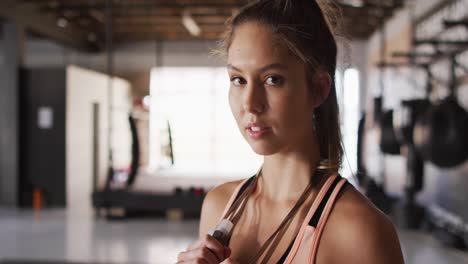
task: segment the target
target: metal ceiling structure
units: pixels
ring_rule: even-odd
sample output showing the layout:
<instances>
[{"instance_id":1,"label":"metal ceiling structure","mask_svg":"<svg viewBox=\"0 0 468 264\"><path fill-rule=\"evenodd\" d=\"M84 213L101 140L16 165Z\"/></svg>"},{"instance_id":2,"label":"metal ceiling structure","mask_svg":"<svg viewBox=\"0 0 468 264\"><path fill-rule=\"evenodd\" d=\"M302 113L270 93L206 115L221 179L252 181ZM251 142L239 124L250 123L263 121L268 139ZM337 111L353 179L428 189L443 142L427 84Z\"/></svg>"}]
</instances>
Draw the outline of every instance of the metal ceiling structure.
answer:
<instances>
[{"instance_id":1,"label":"metal ceiling structure","mask_svg":"<svg viewBox=\"0 0 468 264\"><path fill-rule=\"evenodd\" d=\"M107 8L112 7L113 42L117 44L125 42L132 42L154 40L217 40L225 28L225 21L242 6L250 1L246 0L2 0L0 4L0 17L17 21L26 27L29 31L81 50L92 51L102 50L105 46L106 12ZM399 8L403 6L405 0L337 0L333 2L342 15L344 31L352 39L366 39L389 17ZM198 28L198 32L189 32L190 26L186 24L187 20Z\"/></svg>"}]
</instances>

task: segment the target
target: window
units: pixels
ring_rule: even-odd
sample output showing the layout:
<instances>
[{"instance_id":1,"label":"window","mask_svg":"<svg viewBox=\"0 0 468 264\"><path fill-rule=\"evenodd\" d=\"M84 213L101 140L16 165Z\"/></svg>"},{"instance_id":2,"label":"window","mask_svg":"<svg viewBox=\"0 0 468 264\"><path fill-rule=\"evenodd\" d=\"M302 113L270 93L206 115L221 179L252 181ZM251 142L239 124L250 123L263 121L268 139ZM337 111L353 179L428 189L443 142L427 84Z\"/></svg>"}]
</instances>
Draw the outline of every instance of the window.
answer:
<instances>
[{"instance_id":1,"label":"window","mask_svg":"<svg viewBox=\"0 0 468 264\"><path fill-rule=\"evenodd\" d=\"M152 68L150 84L150 154L150 170L159 170L160 174L166 172L183 176L201 176L246 177L256 172L262 161L262 157L254 153L242 137L229 108L228 97L229 79L225 68L200 67L194 68L172 67ZM171 165L167 154L168 137L167 128L170 123L173 146L174 165Z\"/></svg>"},{"instance_id":2,"label":"window","mask_svg":"<svg viewBox=\"0 0 468 264\"><path fill-rule=\"evenodd\" d=\"M357 167L357 149L358 127L360 115L359 108L359 96L360 92L359 79L359 71L354 68L350 68L344 71L342 98L339 100L341 109L342 129L343 140L345 151L345 155L343 161L342 171L341 174L348 179L352 174L356 173Z\"/></svg>"}]
</instances>

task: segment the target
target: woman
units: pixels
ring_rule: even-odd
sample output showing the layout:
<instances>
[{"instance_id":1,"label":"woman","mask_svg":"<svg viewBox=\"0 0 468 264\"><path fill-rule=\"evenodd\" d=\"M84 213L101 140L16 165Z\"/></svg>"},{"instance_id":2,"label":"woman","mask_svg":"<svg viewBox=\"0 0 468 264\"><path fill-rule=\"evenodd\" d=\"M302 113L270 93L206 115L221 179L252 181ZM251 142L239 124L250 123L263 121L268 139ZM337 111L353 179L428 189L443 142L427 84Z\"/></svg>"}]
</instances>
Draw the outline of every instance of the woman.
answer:
<instances>
[{"instance_id":1,"label":"woman","mask_svg":"<svg viewBox=\"0 0 468 264\"><path fill-rule=\"evenodd\" d=\"M390 263L404 263L397 235L390 220L344 179L336 174L340 166L342 153L336 94L334 88L334 76L336 64L337 46L328 22L319 4L313 0L258 0L241 9L230 21L223 47L227 53L230 82L229 100L231 109L242 135L256 153L265 157L261 170L254 177L241 181L229 182L215 188L208 193L203 204L200 227L200 239L178 255L178 263ZM223 218L235 223L228 242L225 246L207 232L218 225Z\"/></svg>"}]
</instances>

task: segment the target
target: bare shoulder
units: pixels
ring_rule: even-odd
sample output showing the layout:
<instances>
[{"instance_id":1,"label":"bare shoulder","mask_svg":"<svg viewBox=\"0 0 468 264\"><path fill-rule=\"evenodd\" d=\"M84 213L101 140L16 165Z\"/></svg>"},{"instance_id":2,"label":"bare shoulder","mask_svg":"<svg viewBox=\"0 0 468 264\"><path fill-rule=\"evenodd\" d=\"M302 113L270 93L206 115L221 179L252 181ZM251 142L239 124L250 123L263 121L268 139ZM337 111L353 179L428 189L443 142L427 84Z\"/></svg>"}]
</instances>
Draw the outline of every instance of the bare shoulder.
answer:
<instances>
[{"instance_id":1,"label":"bare shoulder","mask_svg":"<svg viewBox=\"0 0 468 264\"><path fill-rule=\"evenodd\" d=\"M371 263L390 263L395 264L404 263L399 240L396 230L390 219L382 212L378 209L363 195L351 185L349 184L341 193L335 205L324 230L317 257L322 260L317 263L358 263L362 264Z\"/></svg>"},{"instance_id":2,"label":"bare shoulder","mask_svg":"<svg viewBox=\"0 0 468 264\"><path fill-rule=\"evenodd\" d=\"M205 197L203 202L200 220L200 224L199 233L200 237L208 233L209 229L215 227L223 212L225 207L236 188L243 180L237 180L224 183L216 187L209 191Z\"/></svg>"}]
</instances>

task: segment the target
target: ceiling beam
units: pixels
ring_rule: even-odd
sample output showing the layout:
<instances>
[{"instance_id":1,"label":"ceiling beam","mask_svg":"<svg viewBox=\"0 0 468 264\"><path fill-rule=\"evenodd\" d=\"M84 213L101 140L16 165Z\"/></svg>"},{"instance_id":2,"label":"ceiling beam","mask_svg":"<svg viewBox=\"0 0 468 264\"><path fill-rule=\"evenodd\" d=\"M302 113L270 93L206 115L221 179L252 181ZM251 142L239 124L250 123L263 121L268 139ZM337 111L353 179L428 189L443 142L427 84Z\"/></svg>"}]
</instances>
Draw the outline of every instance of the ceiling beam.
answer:
<instances>
[{"instance_id":1,"label":"ceiling beam","mask_svg":"<svg viewBox=\"0 0 468 264\"><path fill-rule=\"evenodd\" d=\"M193 18L202 29L203 33L208 33L212 30L215 37L224 30L225 21L240 7L248 2L247 0L136 0L114 0L113 16L114 30L118 34L127 36L123 41L131 41L128 37L135 36L137 40L154 39L155 35L162 37L166 36L171 40L176 40L178 36L184 39L200 39L190 36L181 25L181 16L184 9L188 8ZM104 25L103 14L105 7L106 0L23 0L19 1L1 0L7 2L16 2L23 6L23 11L28 10L44 17L68 17L70 28L74 27L84 32L92 32L98 40L102 40ZM362 0L362 6L353 6L351 0L338 0L333 7L341 10L343 22L343 28L349 37L361 39L369 37L381 25L382 21L393 15L396 9L404 5L405 0ZM202 34L201 39L208 35Z\"/></svg>"},{"instance_id":2,"label":"ceiling beam","mask_svg":"<svg viewBox=\"0 0 468 264\"><path fill-rule=\"evenodd\" d=\"M175 2L171 3L162 3L152 2L144 3L132 2L116 3L114 4L116 9L123 9L127 10L134 9L142 9L144 10L149 9L184 8L238 8L242 6L238 4L221 2L213 3L193 2L185 4L180 4ZM80 10L93 8L94 9L105 9L106 6L105 3L95 3L89 4L85 3L79 4L68 4L58 4L58 8L62 9L73 10Z\"/></svg>"},{"instance_id":3,"label":"ceiling beam","mask_svg":"<svg viewBox=\"0 0 468 264\"><path fill-rule=\"evenodd\" d=\"M170 32L187 32L187 29L180 22L179 24L167 25L158 25L140 26L142 25L134 26L130 25L130 26L126 25L120 26L115 28L114 32L118 33L147 32L161 31ZM222 32L226 30L226 27L221 24L219 25L200 25L201 30L207 32Z\"/></svg>"},{"instance_id":4,"label":"ceiling beam","mask_svg":"<svg viewBox=\"0 0 468 264\"><path fill-rule=\"evenodd\" d=\"M114 9L113 16L114 18L125 17L145 16L148 17L166 17L181 16L183 9L179 8L171 8L169 9L146 9L148 10L140 9L133 9L127 10L123 9L119 10L120 9ZM234 9L227 9L205 8L190 8L189 10L193 18L198 17L213 16L215 15L231 17L233 14Z\"/></svg>"},{"instance_id":5,"label":"ceiling beam","mask_svg":"<svg viewBox=\"0 0 468 264\"><path fill-rule=\"evenodd\" d=\"M149 25L174 24L181 24L181 16L162 17L140 16L136 16L134 17L119 17L114 19L113 21L116 26L123 25L140 25L144 26ZM199 24L224 24L229 17L225 16L211 15L213 16L192 16L195 21Z\"/></svg>"},{"instance_id":6,"label":"ceiling beam","mask_svg":"<svg viewBox=\"0 0 468 264\"><path fill-rule=\"evenodd\" d=\"M58 17L54 16L46 16L34 11L29 8L25 9L18 8L15 3L7 1L0 1L0 17L8 20L15 21L23 26L28 30L51 39L60 43L78 50L89 52L95 52L100 50L102 46L98 41L93 42L88 40L88 32L85 31L69 23L64 27L59 27L57 24Z\"/></svg>"},{"instance_id":7,"label":"ceiling beam","mask_svg":"<svg viewBox=\"0 0 468 264\"><path fill-rule=\"evenodd\" d=\"M183 8L180 7L176 8L158 8L136 9L129 9L114 7L113 10L113 18L140 17L168 17L179 16L182 14ZM201 7L190 7L189 10L193 17L218 16L223 16L230 17L237 8L223 8ZM51 8L47 6L43 6L37 9L42 13L47 14L53 14L71 12L77 12L78 9L69 9L57 7L55 8ZM86 8L78 10L83 13L102 13L105 9L91 8Z\"/></svg>"},{"instance_id":8,"label":"ceiling beam","mask_svg":"<svg viewBox=\"0 0 468 264\"><path fill-rule=\"evenodd\" d=\"M143 33L136 33L116 34L114 38L118 43L122 43L138 41L149 41L162 40L173 41L194 40L198 41L207 40L219 40L223 34L219 33L213 32L208 32L202 33L199 37L195 37L186 32L155 32L151 34L146 33L142 34Z\"/></svg>"},{"instance_id":9,"label":"ceiling beam","mask_svg":"<svg viewBox=\"0 0 468 264\"><path fill-rule=\"evenodd\" d=\"M415 23L414 27L418 26L418 25L424 21L425 21L430 17L444 9L446 7L455 2L455 0L441 0L426 12L418 17L416 19L414 22Z\"/></svg>"}]
</instances>

